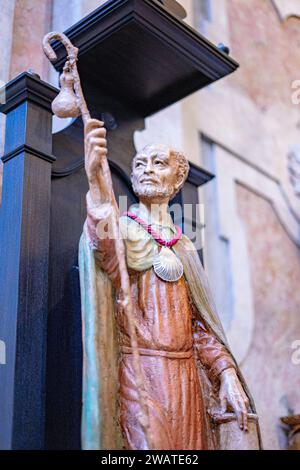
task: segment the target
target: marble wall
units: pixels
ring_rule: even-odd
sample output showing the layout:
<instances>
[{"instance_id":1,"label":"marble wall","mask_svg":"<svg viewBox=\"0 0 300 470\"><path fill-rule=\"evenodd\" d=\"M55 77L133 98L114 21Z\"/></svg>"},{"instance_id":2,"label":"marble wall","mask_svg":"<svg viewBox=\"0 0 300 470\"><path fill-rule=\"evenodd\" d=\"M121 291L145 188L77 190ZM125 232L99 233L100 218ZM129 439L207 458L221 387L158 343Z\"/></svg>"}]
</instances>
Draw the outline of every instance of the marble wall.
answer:
<instances>
[{"instance_id":1,"label":"marble wall","mask_svg":"<svg viewBox=\"0 0 300 470\"><path fill-rule=\"evenodd\" d=\"M196 126L189 120L183 119L190 131L182 133L188 137L191 153L200 155L200 161L217 174L213 189L205 188L207 239L205 250L206 265L221 316L224 320L230 343L248 380L260 414L264 446L268 449L286 448L286 439L278 419L292 410L299 412L300 367L292 363L292 345L300 336L298 283L299 285L300 202L290 183L287 157L292 148L300 145L299 123L300 108L292 102L292 83L300 78L300 55L297 50L300 39L299 2L289 2L289 15L280 9L279 2L252 0L245 2L238 0L211 0L213 20L206 28L206 34L215 42L221 41L230 46L232 56L241 64L236 73L198 94L197 98L189 98L183 105L185 116L192 115ZM210 142L209 147L199 144L199 134Z\"/></svg>"},{"instance_id":2,"label":"marble wall","mask_svg":"<svg viewBox=\"0 0 300 470\"><path fill-rule=\"evenodd\" d=\"M12 58L10 66L10 78L14 77L24 71L31 69L38 73L42 78L47 79L48 67L48 62L42 51L42 40L45 33L50 29L51 25L52 5L51 0L20 0L15 0L14 21L12 43Z\"/></svg>"},{"instance_id":3,"label":"marble wall","mask_svg":"<svg viewBox=\"0 0 300 470\"><path fill-rule=\"evenodd\" d=\"M289 410L298 412L300 403L300 365L293 358L295 341L300 341L300 251L279 221L270 201L241 185L237 185L236 192L238 203L238 211L245 229L250 262L251 282L253 293L255 319L251 343L248 352L242 364L242 368L254 396L260 419L265 448L270 449L285 448L287 444L285 432L280 424L279 418L286 415Z\"/></svg>"}]
</instances>

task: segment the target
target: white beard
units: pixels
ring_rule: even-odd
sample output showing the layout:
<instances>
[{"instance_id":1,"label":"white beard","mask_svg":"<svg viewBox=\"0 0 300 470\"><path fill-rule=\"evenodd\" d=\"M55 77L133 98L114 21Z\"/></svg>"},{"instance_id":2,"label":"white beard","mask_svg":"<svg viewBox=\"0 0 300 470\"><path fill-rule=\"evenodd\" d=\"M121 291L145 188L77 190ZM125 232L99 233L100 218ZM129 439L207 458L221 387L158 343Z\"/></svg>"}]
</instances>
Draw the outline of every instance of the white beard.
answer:
<instances>
[{"instance_id":1,"label":"white beard","mask_svg":"<svg viewBox=\"0 0 300 470\"><path fill-rule=\"evenodd\" d=\"M142 184L137 183L134 179L132 183L134 193L135 193L138 198L148 199L149 200L158 198L162 198L164 199L169 198L173 195L174 191L174 190L173 186L169 184L165 186L156 186L149 184L144 183Z\"/></svg>"}]
</instances>

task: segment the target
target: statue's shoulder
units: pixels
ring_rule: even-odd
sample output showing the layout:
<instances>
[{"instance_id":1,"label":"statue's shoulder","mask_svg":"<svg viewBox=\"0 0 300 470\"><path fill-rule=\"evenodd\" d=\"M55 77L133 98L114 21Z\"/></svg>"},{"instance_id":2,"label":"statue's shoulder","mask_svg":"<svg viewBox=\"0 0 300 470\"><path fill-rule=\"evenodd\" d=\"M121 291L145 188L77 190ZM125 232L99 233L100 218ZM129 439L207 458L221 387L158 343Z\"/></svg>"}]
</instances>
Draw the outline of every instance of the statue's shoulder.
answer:
<instances>
[{"instance_id":1,"label":"statue's shoulder","mask_svg":"<svg viewBox=\"0 0 300 470\"><path fill-rule=\"evenodd\" d=\"M193 243L187 235L183 234L182 235L180 241L181 241L181 245L187 250L195 252L197 251L194 244Z\"/></svg>"},{"instance_id":2,"label":"statue's shoulder","mask_svg":"<svg viewBox=\"0 0 300 470\"><path fill-rule=\"evenodd\" d=\"M122 215L119 219L119 225L121 234L123 239L125 240L134 241L138 241L145 238L149 238L150 236L141 225L140 225L135 221L125 215Z\"/></svg>"}]
</instances>

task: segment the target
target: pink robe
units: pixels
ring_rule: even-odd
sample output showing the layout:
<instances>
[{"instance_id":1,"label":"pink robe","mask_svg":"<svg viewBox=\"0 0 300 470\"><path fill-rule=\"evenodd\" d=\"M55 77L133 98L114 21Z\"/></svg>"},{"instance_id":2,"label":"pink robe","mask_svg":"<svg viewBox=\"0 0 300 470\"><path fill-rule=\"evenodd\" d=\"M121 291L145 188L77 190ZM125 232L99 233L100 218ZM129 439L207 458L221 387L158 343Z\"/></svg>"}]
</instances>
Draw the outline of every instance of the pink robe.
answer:
<instances>
[{"instance_id":1,"label":"pink robe","mask_svg":"<svg viewBox=\"0 0 300 470\"><path fill-rule=\"evenodd\" d=\"M204 422L207 411L204 406L203 393L197 368L197 359L204 366L211 381L217 385L222 371L228 368L236 366L229 352L204 325L196 314L185 277L176 282L170 283L162 281L151 268L145 271L129 271L134 312L137 322L137 337L148 405L153 448L159 450L188 450L207 449L208 445ZM120 356L119 367L119 418L126 449L136 450L147 449L147 444L143 431L137 418L140 409L135 381L127 320L120 308L117 313L117 322L119 333ZM113 241L109 239L101 240L96 236L96 228L98 221L92 211L88 211L87 227L90 240L98 252L97 257L101 267L109 276L117 292L119 288L119 271Z\"/></svg>"}]
</instances>

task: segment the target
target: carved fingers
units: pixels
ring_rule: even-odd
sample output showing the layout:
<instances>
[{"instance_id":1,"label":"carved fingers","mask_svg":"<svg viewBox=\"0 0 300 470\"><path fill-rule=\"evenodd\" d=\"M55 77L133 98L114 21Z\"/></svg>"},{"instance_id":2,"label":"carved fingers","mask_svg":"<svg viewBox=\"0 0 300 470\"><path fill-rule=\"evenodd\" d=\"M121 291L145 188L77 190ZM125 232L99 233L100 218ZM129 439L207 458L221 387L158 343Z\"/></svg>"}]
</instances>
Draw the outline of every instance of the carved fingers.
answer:
<instances>
[{"instance_id":1,"label":"carved fingers","mask_svg":"<svg viewBox=\"0 0 300 470\"><path fill-rule=\"evenodd\" d=\"M226 411L232 411L235 413L239 425L241 430L248 431L248 412L250 404L247 396L237 376L235 369L231 368L223 371L220 378L221 382L220 390L219 395L221 406L222 413L226 413Z\"/></svg>"},{"instance_id":2,"label":"carved fingers","mask_svg":"<svg viewBox=\"0 0 300 470\"><path fill-rule=\"evenodd\" d=\"M99 121L95 119L89 119L85 127L85 166L88 177L90 181L95 179L97 175L101 170L101 166L103 161L107 156L107 149L106 130L103 126L103 122Z\"/></svg>"}]
</instances>

